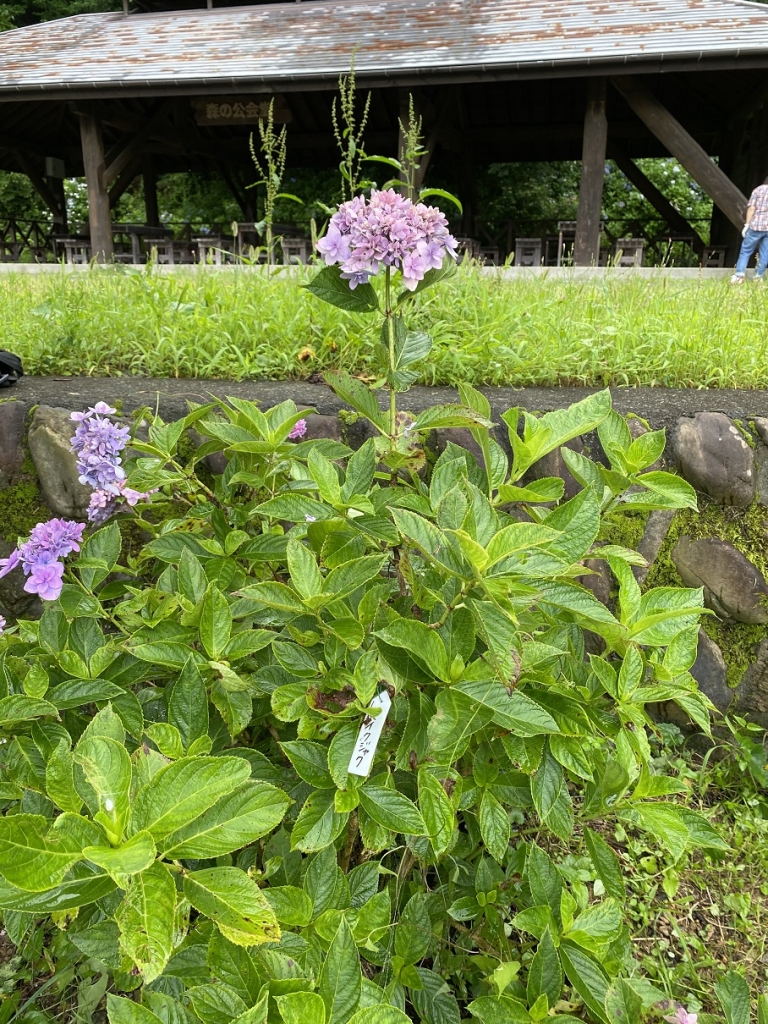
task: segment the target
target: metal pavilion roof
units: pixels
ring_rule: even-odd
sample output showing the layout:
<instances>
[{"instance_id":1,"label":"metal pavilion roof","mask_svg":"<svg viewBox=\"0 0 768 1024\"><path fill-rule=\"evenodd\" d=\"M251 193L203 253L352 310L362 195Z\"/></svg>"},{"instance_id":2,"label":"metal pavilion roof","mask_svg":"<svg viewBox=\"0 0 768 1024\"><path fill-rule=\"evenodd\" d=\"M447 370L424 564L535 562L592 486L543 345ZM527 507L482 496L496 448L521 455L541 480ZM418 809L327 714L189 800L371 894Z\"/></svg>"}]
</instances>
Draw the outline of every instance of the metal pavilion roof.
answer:
<instances>
[{"instance_id":1,"label":"metal pavilion roof","mask_svg":"<svg viewBox=\"0 0 768 1024\"><path fill-rule=\"evenodd\" d=\"M634 67L638 70L768 66L768 6L746 0L315 0L311 3L287 2L280 4L166 13L80 15L0 34L0 95L24 96L164 92L216 91L249 84L287 88L321 87L347 70L354 50L359 77L369 82L470 80L583 73Z\"/></svg>"}]
</instances>

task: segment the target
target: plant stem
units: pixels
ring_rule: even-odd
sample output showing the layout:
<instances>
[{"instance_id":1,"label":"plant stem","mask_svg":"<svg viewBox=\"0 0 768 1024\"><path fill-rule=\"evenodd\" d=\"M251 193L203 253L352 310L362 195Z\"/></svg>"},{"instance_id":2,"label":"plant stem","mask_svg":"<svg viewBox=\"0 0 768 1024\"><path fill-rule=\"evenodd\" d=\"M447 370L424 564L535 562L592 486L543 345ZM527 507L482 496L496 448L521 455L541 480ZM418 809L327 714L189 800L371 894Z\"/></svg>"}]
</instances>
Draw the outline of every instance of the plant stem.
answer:
<instances>
[{"instance_id":1,"label":"plant stem","mask_svg":"<svg viewBox=\"0 0 768 1024\"><path fill-rule=\"evenodd\" d=\"M391 268L387 267L385 271L385 315L387 319L389 360L390 373L394 373L395 367L395 331L393 313L391 301ZM395 439L397 422L396 393L390 382L389 403L390 436L393 443Z\"/></svg>"}]
</instances>

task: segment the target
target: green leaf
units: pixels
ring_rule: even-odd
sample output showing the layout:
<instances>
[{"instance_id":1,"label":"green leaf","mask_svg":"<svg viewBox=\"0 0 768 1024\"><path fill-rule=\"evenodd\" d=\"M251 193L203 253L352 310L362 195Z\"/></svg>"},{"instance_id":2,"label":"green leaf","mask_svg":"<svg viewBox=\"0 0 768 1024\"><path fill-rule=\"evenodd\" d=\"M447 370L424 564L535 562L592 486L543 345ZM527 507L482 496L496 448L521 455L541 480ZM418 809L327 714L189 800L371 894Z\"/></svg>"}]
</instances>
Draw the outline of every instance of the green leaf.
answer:
<instances>
[{"instance_id":1,"label":"green leaf","mask_svg":"<svg viewBox=\"0 0 768 1024\"><path fill-rule=\"evenodd\" d=\"M550 857L539 847L535 843L529 846L525 867L526 876L534 903L538 905L547 905L551 910L556 921L560 921L561 896L563 891L563 884L561 875Z\"/></svg>"},{"instance_id":2,"label":"green leaf","mask_svg":"<svg viewBox=\"0 0 768 1024\"><path fill-rule=\"evenodd\" d=\"M496 997L488 996L482 996L469 1003L468 1008L474 1016L483 1024L530 1024L531 1017L524 1005L517 1000L505 995ZM555 1019L563 1021L566 1019L558 1015Z\"/></svg>"},{"instance_id":3,"label":"green leaf","mask_svg":"<svg viewBox=\"0 0 768 1024\"><path fill-rule=\"evenodd\" d=\"M213 920L225 938L236 945L247 946L280 940L280 929L274 912L256 883L242 870L232 867L218 867L187 873L183 878L183 891L189 902L196 910Z\"/></svg>"},{"instance_id":4,"label":"green leaf","mask_svg":"<svg viewBox=\"0 0 768 1024\"><path fill-rule=\"evenodd\" d=\"M139 832L126 842L117 847L99 846L86 846L82 851L84 857L105 870L120 887L124 888L130 877L148 869L155 860L156 850L154 842L148 832Z\"/></svg>"},{"instance_id":5,"label":"green leaf","mask_svg":"<svg viewBox=\"0 0 768 1024\"><path fill-rule=\"evenodd\" d=\"M47 699L60 710L70 709L90 703L105 700L111 700L124 692L120 686L103 679L88 680L82 679L70 679L52 688L47 695Z\"/></svg>"},{"instance_id":6,"label":"green leaf","mask_svg":"<svg viewBox=\"0 0 768 1024\"><path fill-rule=\"evenodd\" d=\"M179 558L177 579L180 592L191 602L196 605L202 600L207 588L207 580L201 564L190 548L184 547Z\"/></svg>"},{"instance_id":7,"label":"green leaf","mask_svg":"<svg viewBox=\"0 0 768 1024\"><path fill-rule=\"evenodd\" d=\"M583 830L588 851L598 875L607 894L622 903L627 898L622 870L617 856L603 837L584 825Z\"/></svg>"},{"instance_id":8,"label":"green leaf","mask_svg":"<svg viewBox=\"0 0 768 1024\"><path fill-rule=\"evenodd\" d=\"M204 1024L232 1024L234 1018L238 1020L248 1013L246 1004L235 990L225 983L197 985L187 990L186 996L197 1018Z\"/></svg>"},{"instance_id":9,"label":"green leaf","mask_svg":"<svg viewBox=\"0 0 768 1024\"><path fill-rule=\"evenodd\" d=\"M357 1008L361 992L361 975L359 957L355 941L346 918L342 917L338 928L330 945L318 978L318 991L325 1005L327 1024L345 1024Z\"/></svg>"},{"instance_id":10,"label":"green leaf","mask_svg":"<svg viewBox=\"0 0 768 1024\"><path fill-rule=\"evenodd\" d=\"M319 271L312 281L303 286L312 294L324 301L348 312L363 313L376 312L379 307L375 292L371 284L359 284L355 289L351 289L348 281L341 278L339 267L328 266Z\"/></svg>"},{"instance_id":11,"label":"green leaf","mask_svg":"<svg viewBox=\"0 0 768 1024\"><path fill-rule=\"evenodd\" d=\"M445 852L451 844L456 826L454 808L441 782L426 769L421 769L418 774L419 805L433 849L438 856Z\"/></svg>"},{"instance_id":12,"label":"green leaf","mask_svg":"<svg viewBox=\"0 0 768 1024\"><path fill-rule=\"evenodd\" d=\"M387 434L387 421L385 415L380 408L375 394L371 389L345 371L337 370L325 374L325 381L341 399L371 422L383 434Z\"/></svg>"},{"instance_id":13,"label":"green leaf","mask_svg":"<svg viewBox=\"0 0 768 1024\"><path fill-rule=\"evenodd\" d=\"M226 647L231 634L232 616L226 597L212 582L206 592L202 605L199 628L201 642L208 656L213 660L218 660Z\"/></svg>"},{"instance_id":14,"label":"green leaf","mask_svg":"<svg viewBox=\"0 0 768 1024\"><path fill-rule=\"evenodd\" d=\"M146 829L158 843L191 822L224 796L239 787L250 776L250 767L245 759L233 757L187 757L165 766L139 791L134 801L131 826L134 832Z\"/></svg>"},{"instance_id":15,"label":"green leaf","mask_svg":"<svg viewBox=\"0 0 768 1024\"><path fill-rule=\"evenodd\" d=\"M125 896L115 913L115 919L120 930L120 947L123 953L130 958L143 977L147 985L163 972L173 951L176 898L176 887L169 870L164 864L158 862L135 876L127 884Z\"/></svg>"},{"instance_id":16,"label":"green leaf","mask_svg":"<svg viewBox=\"0 0 768 1024\"><path fill-rule=\"evenodd\" d=\"M297 740L281 743L281 748L291 762L298 775L316 789L335 789L335 783L329 771L327 749L322 745L306 740Z\"/></svg>"},{"instance_id":17,"label":"green leaf","mask_svg":"<svg viewBox=\"0 0 768 1024\"><path fill-rule=\"evenodd\" d=\"M110 1024L163 1024L162 1020L147 1008L131 999L108 993L107 998L107 1013Z\"/></svg>"},{"instance_id":18,"label":"green leaf","mask_svg":"<svg viewBox=\"0 0 768 1024\"><path fill-rule=\"evenodd\" d=\"M454 404L430 406L418 414L413 425L414 430L429 430L454 427L482 427L489 428L493 426L492 421L481 415L468 406Z\"/></svg>"},{"instance_id":19,"label":"green leaf","mask_svg":"<svg viewBox=\"0 0 768 1024\"><path fill-rule=\"evenodd\" d=\"M489 789L485 789L481 799L478 818L481 836L487 850L495 860L501 863L508 851L511 828L510 818L504 808Z\"/></svg>"},{"instance_id":20,"label":"green leaf","mask_svg":"<svg viewBox=\"0 0 768 1024\"><path fill-rule=\"evenodd\" d=\"M427 827L417 807L409 798L395 790L366 783L360 790L360 805L375 822L392 831L409 835L428 835Z\"/></svg>"},{"instance_id":21,"label":"green leaf","mask_svg":"<svg viewBox=\"0 0 768 1024\"><path fill-rule=\"evenodd\" d=\"M30 814L18 814L0 817L0 867L5 878L12 886L31 892L41 892L51 889L59 884L72 866L83 858L81 843L65 831L47 829L50 823L44 816Z\"/></svg>"},{"instance_id":22,"label":"green leaf","mask_svg":"<svg viewBox=\"0 0 768 1024\"><path fill-rule=\"evenodd\" d=\"M222 797L211 807L185 825L161 840L160 846L166 857L173 859L218 857L246 846L270 832L281 823L291 799L280 790L266 782L249 780L230 793Z\"/></svg>"},{"instance_id":23,"label":"green leaf","mask_svg":"<svg viewBox=\"0 0 768 1024\"><path fill-rule=\"evenodd\" d=\"M407 965L415 964L425 957L429 948L432 937L432 928L431 921L426 904L426 896L422 893L415 893L406 905L395 929L395 952L403 961Z\"/></svg>"},{"instance_id":24,"label":"green leaf","mask_svg":"<svg viewBox=\"0 0 768 1024\"><path fill-rule=\"evenodd\" d=\"M287 548L287 560L292 584L303 598L308 599L322 592L323 580L316 561L312 553L306 545L293 537L289 537Z\"/></svg>"},{"instance_id":25,"label":"green leaf","mask_svg":"<svg viewBox=\"0 0 768 1024\"><path fill-rule=\"evenodd\" d=\"M319 994L310 992L294 992L281 996L275 996L275 1001L284 1024L325 1024L326 1017L324 1001Z\"/></svg>"},{"instance_id":26,"label":"green leaf","mask_svg":"<svg viewBox=\"0 0 768 1024\"><path fill-rule=\"evenodd\" d=\"M731 968L722 978L715 982L714 988L724 1012L727 1024L750 1024L751 1019L749 986L743 977Z\"/></svg>"},{"instance_id":27,"label":"green leaf","mask_svg":"<svg viewBox=\"0 0 768 1024\"><path fill-rule=\"evenodd\" d=\"M6 728L18 722L23 722L36 718L51 716L58 718L58 710L56 706L47 700L21 695L11 695L0 699L0 724Z\"/></svg>"},{"instance_id":28,"label":"green leaf","mask_svg":"<svg viewBox=\"0 0 768 1024\"><path fill-rule=\"evenodd\" d=\"M376 1005L360 1009L349 1018L349 1024L412 1024L411 1019L407 1017L403 1011L391 1005Z\"/></svg>"},{"instance_id":29,"label":"green leaf","mask_svg":"<svg viewBox=\"0 0 768 1024\"><path fill-rule=\"evenodd\" d=\"M562 942L560 948L560 959L568 980L593 1015L599 1020L608 1023L605 1007L609 987L606 975L599 963L578 947L568 942Z\"/></svg>"},{"instance_id":30,"label":"green leaf","mask_svg":"<svg viewBox=\"0 0 768 1024\"><path fill-rule=\"evenodd\" d=\"M249 693L244 690L237 691L226 686L222 679L215 679L210 687L210 698L222 717L232 738L236 737L247 727L251 720L253 711L252 699Z\"/></svg>"},{"instance_id":31,"label":"green leaf","mask_svg":"<svg viewBox=\"0 0 768 1024\"><path fill-rule=\"evenodd\" d=\"M323 790L311 794L304 803L291 833L291 847L305 853L322 850L336 839L341 833L349 815L335 812L334 790Z\"/></svg>"},{"instance_id":32,"label":"green leaf","mask_svg":"<svg viewBox=\"0 0 768 1024\"><path fill-rule=\"evenodd\" d=\"M114 568L119 558L122 544L122 540L119 527L115 522L100 529L88 537L83 545L80 556L75 564L79 571L80 576L87 589L92 590L105 579ZM87 563L89 567L84 567Z\"/></svg>"},{"instance_id":33,"label":"green leaf","mask_svg":"<svg viewBox=\"0 0 768 1024\"><path fill-rule=\"evenodd\" d=\"M530 1006L543 994L546 995L549 1005L554 1006L560 998L563 981L563 976L557 951L549 928L546 928L529 967L527 986L527 999Z\"/></svg>"},{"instance_id":34,"label":"green leaf","mask_svg":"<svg viewBox=\"0 0 768 1024\"><path fill-rule=\"evenodd\" d=\"M120 841L129 809L129 800L132 772L130 758L124 746L116 740L106 736L90 736L85 734L77 744L74 754L75 761L82 769L88 783L95 793L98 803L98 811L94 816L107 830L110 841Z\"/></svg>"},{"instance_id":35,"label":"green leaf","mask_svg":"<svg viewBox=\"0 0 768 1024\"><path fill-rule=\"evenodd\" d=\"M177 680L173 683L168 700L168 722L178 730L185 752L188 752L192 744L202 736L207 735L209 718L208 713L208 700L204 682L199 670L190 657L185 664Z\"/></svg>"},{"instance_id":36,"label":"green leaf","mask_svg":"<svg viewBox=\"0 0 768 1024\"><path fill-rule=\"evenodd\" d=\"M458 1004L446 980L434 971L424 968L414 968L421 982L421 989L410 989L411 999L418 1014L426 1024L459 1024L460 1014Z\"/></svg>"},{"instance_id":37,"label":"green leaf","mask_svg":"<svg viewBox=\"0 0 768 1024\"><path fill-rule=\"evenodd\" d=\"M309 895L303 890L291 885L264 888L262 892L274 911L278 921L283 924L293 927L307 927L313 919L313 903Z\"/></svg>"},{"instance_id":38,"label":"green leaf","mask_svg":"<svg viewBox=\"0 0 768 1024\"><path fill-rule=\"evenodd\" d=\"M492 712L494 722L503 728L520 736L530 736L556 733L560 730L555 720L546 710L523 693L516 690L510 693L502 683L494 680L487 680L458 683L454 689L485 708Z\"/></svg>"},{"instance_id":39,"label":"green leaf","mask_svg":"<svg viewBox=\"0 0 768 1024\"><path fill-rule=\"evenodd\" d=\"M262 989L263 981L253 957L247 949L229 942L218 930L214 930L207 947L207 964L211 975L216 981L227 985L236 991L247 1007L256 1002Z\"/></svg>"},{"instance_id":40,"label":"green leaf","mask_svg":"<svg viewBox=\"0 0 768 1024\"><path fill-rule=\"evenodd\" d=\"M62 739L50 755L46 764L46 788L49 798L62 810L77 813L82 809L83 801L75 788L74 779L74 758L67 740Z\"/></svg>"},{"instance_id":41,"label":"green leaf","mask_svg":"<svg viewBox=\"0 0 768 1024\"><path fill-rule=\"evenodd\" d=\"M643 1001L624 978L617 978L610 987L605 1000L605 1009L609 1020L618 1024L635 1022L642 1019Z\"/></svg>"},{"instance_id":42,"label":"green leaf","mask_svg":"<svg viewBox=\"0 0 768 1024\"><path fill-rule=\"evenodd\" d=\"M393 620L385 627L377 631L375 635L390 647L406 649L437 678L448 682L449 670L444 643L438 633L420 621L402 618Z\"/></svg>"},{"instance_id":43,"label":"green leaf","mask_svg":"<svg viewBox=\"0 0 768 1024\"><path fill-rule=\"evenodd\" d=\"M113 880L104 872L95 872L90 866L76 864L65 881L54 888L39 892L27 891L15 886L0 875L0 909L10 911L30 913L40 916L57 911L69 910L88 905L110 894L116 888Z\"/></svg>"}]
</instances>

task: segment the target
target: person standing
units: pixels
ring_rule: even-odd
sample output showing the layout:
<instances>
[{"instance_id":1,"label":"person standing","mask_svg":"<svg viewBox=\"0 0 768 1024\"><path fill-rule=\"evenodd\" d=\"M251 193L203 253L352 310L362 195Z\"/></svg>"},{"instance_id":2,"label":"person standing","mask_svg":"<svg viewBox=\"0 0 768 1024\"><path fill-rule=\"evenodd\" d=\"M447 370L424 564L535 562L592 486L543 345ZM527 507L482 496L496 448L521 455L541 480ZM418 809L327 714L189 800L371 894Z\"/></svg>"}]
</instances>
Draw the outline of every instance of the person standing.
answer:
<instances>
[{"instance_id":1,"label":"person standing","mask_svg":"<svg viewBox=\"0 0 768 1024\"><path fill-rule=\"evenodd\" d=\"M746 269L751 255L758 249L756 277L761 279L768 268L768 176L763 183L754 189L749 200L744 227L742 231L743 240L731 283L740 284L744 282Z\"/></svg>"}]
</instances>

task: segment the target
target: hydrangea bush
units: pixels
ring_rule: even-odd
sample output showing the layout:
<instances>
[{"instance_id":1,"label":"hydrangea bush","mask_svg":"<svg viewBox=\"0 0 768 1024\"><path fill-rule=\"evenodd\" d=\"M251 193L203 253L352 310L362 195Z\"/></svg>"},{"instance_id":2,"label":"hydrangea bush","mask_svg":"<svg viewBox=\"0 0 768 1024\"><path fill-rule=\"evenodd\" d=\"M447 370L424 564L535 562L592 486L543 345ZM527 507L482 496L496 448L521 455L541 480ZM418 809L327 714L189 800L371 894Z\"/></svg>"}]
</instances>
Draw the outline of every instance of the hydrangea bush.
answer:
<instances>
[{"instance_id":1,"label":"hydrangea bush","mask_svg":"<svg viewBox=\"0 0 768 1024\"><path fill-rule=\"evenodd\" d=\"M79 416L73 443L83 477L101 497L92 503L91 527L55 520L37 527L3 569L19 566L46 605L41 619L7 627L0 643L0 727L3 736L0 835L0 914L11 942L36 951L57 972L22 1011L20 991L0 1006L1 1021L79 1020L105 1002L110 1024L423 1024L696 1020L638 974L622 912L625 879L611 839L616 828L645 831L674 861L693 848L725 848L704 817L685 806L679 782L656 771L648 706L672 700L706 732L711 708L690 677L703 598L699 590L660 588L641 594L632 569L644 562L637 552L601 541L605 525L630 510L694 506L694 494L683 480L649 468L664 450L662 431L633 439L606 392L540 418L513 408L502 416L505 440L494 432L488 400L466 386L458 403L407 416L396 407L430 350L429 336L407 328L412 294L448 274L453 246L440 215L386 193L346 205L320 249L329 265L314 278L309 292L361 315L382 315L381 377L372 388L340 372L328 377L336 393L368 423L369 437L356 452L333 440L306 440L306 413L289 401L265 411L239 398L196 408L176 423L149 416L148 434L131 438L103 404ZM562 451L582 490L566 501L560 478L530 479L530 467L573 437L596 429L604 458ZM423 446L430 430L464 427L482 451L482 464L450 442L432 465ZM615 613L583 586L590 558L610 566L619 593ZM226 470L212 477L204 461L213 452L226 455ZM191 426L204 442L182 458Z\"/></svg>"}]
</instances>

